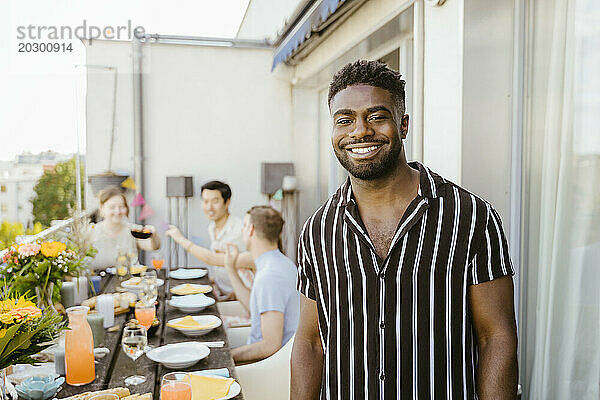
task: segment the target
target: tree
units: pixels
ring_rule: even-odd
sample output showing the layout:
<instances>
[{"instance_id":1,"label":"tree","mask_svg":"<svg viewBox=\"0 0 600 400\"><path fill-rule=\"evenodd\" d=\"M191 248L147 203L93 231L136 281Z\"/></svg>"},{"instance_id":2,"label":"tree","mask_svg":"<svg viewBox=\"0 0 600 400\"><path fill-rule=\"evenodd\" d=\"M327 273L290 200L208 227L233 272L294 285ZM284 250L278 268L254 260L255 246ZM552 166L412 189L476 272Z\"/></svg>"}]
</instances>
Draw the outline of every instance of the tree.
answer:
<instances>
[{"instance_id":1,"label":"tree","mask_svg":"<svg viewBox=\"0 0 600 400\"><path fill-rule=\"evenodd\" d=\"M75 158L68 161L57 163L54 169L45 171L38 181L34 189L35 195L30 201L34 207L32 211L34 218L34 222L39 222L45 226L49 226L52 220L68 219L71 210L75 208L77 196L76 193L76 167ZM83 167L80 167L81 181L82 205L84 190Z\"/></svg>"},{"instance_id":2,"label":"tree","mask_svg":"<svg viewBox=\"0 0 600 400\"><path fill-rule=\"evenodd\" d=\"M23 235L23 234L30 235L34 235L42 231L43 229L42 225L39 222L34 224L34 228L25 230L21 222L16 222L12 223L8 221L3 221L0 225L0 250L4 249L10 246L15 240L16 236Z\"/></svg>"}]
</instances>

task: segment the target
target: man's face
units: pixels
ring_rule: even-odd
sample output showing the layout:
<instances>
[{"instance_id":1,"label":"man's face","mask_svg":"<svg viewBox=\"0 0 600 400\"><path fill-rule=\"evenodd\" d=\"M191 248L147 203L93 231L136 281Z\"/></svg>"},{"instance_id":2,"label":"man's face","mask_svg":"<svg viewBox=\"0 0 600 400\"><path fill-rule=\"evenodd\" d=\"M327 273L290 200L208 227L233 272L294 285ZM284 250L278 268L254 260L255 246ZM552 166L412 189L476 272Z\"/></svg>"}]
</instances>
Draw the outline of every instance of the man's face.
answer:
<instances>
[{"instance_id":1,"label":"man's face","mask_svg":"<svg viewBox=\"0 0 600 400\"><path fill-rule=\"evenodd\" d=\"M224 216L227 212L229 204L229 199L225 202L219 190L212 190L206 189L202 191L201 195L203 202L203 210L206 216L211 220L215 221L219 219Z\"/></svg>"},{"instance_id":2,"label":"man's face","mask_svg":"<svg viewBox=\"0 0 600 400\"><path fill-rule=\"evenodd\" d=\"M333 120L332 145L335 153L342 166L354 177L364 180L374 180L385 176L397 167L402 148L402 141L406 136L408 129L408 115L398 115L397 109L391 93L384 89L367 85L354 85L346 88L335 95L330 104Z\"/></svg>"}]
</instances>

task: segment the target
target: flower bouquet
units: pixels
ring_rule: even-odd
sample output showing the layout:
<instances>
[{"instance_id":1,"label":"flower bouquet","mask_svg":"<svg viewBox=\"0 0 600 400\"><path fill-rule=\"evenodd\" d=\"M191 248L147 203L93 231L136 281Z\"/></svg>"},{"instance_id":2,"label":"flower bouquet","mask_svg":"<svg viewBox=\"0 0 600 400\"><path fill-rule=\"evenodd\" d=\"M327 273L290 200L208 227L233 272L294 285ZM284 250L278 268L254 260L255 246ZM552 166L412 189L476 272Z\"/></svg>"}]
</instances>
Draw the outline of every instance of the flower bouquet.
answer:
<instances>
[{"instance_id":1,"label":"flower bouquet","mask_svg":"<svg viewBox=\"0 0 600 400\"><path fill-rule=\"evenodd\" d=\"M23 297L12 296L4 289L4 299L0 301L0 370L18 363L32 364L36 362L31 356L49 347L52 343L66 327L61 316L56 313L39 309L34 303Z\"/></svg>"},{"instance_id":2,"label":"flower bouquet","mask_svg":"<svg viewBox=\"0 0 600 400\"><path fill-rule=\"evenodd\" d=\"M58 300L60 295L60 287L65 276L75 276L79 274L80 267L84 258L77 254L77 249L68 248L66 244L56 241L45 241L11 246L3 257L4 266L0 268L0 277L4 278L8 285L17 292L32 295L35 290L38 307L52 307L54 300ZM93 257L95 249L89 248L86 253Z\"/></svg>"}]
</instances>

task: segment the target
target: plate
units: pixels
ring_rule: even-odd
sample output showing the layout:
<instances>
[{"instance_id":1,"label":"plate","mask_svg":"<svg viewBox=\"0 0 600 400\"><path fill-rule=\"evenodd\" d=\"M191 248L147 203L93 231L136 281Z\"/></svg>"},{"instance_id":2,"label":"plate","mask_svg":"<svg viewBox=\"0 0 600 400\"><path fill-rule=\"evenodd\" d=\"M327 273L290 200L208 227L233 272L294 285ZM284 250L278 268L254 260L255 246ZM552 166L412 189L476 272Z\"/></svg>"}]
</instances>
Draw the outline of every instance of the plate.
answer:
<instances>
[{"instance_id":1,"label":"plate","mask_svg":"<svg viewBox=\"0 0 600 400\"><path fill-rule=\"evenodd\" d=\"M191 269L183 268L178 268L178 269L170 272L169 277L176 279L195 279L204 277L208 273L206 269L196 268L189 268Z\"/></svg>"},{"instance_id":2,"label":"plate","mask_svg":"<svg viewBox=\"0 0 600 400\"><path fill-rule=\"evenodd\" d=\"M204 335L210 332L214 329L222 325L222 321L219 317L212 315L201 315L199 316L191 316L195 321L202 324L214 323L212 326L204 329L188 328L169 327L177 330L187 336L195 337ZM177 323L183 319L184 317L169 320L167 324Z\"/></svg>"},{"instance_id":3,"label":"plate","mask_svg":"<svg viewBox=\"0 0 600 400\"><path fill-rule=\"evenodd\" d=\"M141 279L142 278L137 278L135 277L121 283L121 286L125 289L136 293L141 290L141 285L140 287ZM161 279L157 279L157 287L163 286L164 282L165 281Z\"/></svg>"},{"instance_id":4,"label":"plate","mask_svg":"<svg viewBox=\"0 0 600 400\"><path fill-rule=\"evenodd\" d=\"M206 285L186 283L187 284L181 284L171 288L170 290L172 294L179 295L177 292L184 289L187 287L194 293L188 293L184 295L200 294L212 292L213 289L211 285Z\"/></svg>"},{"instance_id":5,"label":"plate","mask_svg":"<svg viewBox=\"0 0 600 400\"><path fill-rule=\"evenodd\" d=\"M174 296L170 301L169 299L168 304L179 309L184 312L189 313L201 311L207 307L208 307L216 303L215 299L214 299L203 294L197 294L193 295L179 296Z\"/></svg>"},{"instance_id":6,"label":"plate","mask_svg":"<svg viewBox=\"0 0 600 400\"><path fill-rule=\"evenodd\" d=\"M239 395L241 391L241 387L239 383L238 382L234 380L234 381L230 387L228 392L226 396L215 400L225 400L233 398L238 395ZM222 376L216 375L212 375L203 373L203 371L194 371L188 373L192 374L210 376L219 378L223 378Z\"/></svg>"},{"instance_id":7,"label":"plate","mask_svg":"<svg viewBox=\"0 0 600 400\"><path fill-rule=\"evenodd\" d=\"M199 361L207 357L210 353L210 349L206 346L199 343L188 342L169 344L155 348L146 353L146 356L151 360L162 364L168 368L175 369L181 369L189 367L195 364Z\"/></svg>"}]
</instances>

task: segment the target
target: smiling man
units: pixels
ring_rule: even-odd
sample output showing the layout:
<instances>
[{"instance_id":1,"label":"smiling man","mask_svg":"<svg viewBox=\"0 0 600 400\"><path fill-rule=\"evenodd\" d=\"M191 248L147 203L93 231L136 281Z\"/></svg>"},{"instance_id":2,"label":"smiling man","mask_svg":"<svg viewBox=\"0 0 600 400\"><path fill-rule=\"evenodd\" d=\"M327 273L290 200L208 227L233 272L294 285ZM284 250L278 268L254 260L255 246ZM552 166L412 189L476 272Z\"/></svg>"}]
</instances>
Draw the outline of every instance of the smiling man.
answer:
<instances>
[{"instance_id":1,"label":"smiling man","mask_svg":"<svg viewBox=\"0 0 600 400\"><path fill-rule=\"evenodd\" d=\"M291 399L478 399L515 399L517 386L516 333L513 300L513 270L499 215L488 202L449 181L417 162L407 163L402 145L408 133L409 117L405 114L404 83L399 74L378 62L360 60L347 65L335 75L329 89L328 101L333 121L332 144L337 158L350 175L348 180L305 224L300 237L298 252L299 274L298 287L301 294L301 315L292 353Z\"/></svg>"}]
</instances>

